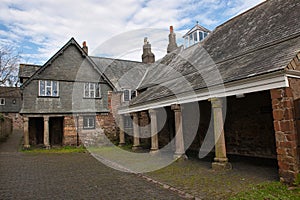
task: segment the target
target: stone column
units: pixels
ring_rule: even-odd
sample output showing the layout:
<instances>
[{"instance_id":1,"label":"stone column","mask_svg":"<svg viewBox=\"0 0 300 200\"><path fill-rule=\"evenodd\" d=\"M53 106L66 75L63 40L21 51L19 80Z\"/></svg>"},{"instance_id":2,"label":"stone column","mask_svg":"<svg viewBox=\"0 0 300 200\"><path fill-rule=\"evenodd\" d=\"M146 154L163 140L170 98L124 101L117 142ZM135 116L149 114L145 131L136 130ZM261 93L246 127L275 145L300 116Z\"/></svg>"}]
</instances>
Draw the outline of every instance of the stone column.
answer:
<instances>
[{"instance_id":1,"label":"stone column","mask_svg":"<svg viewBox=\"0 0 300 200\"><path fill-rule=\"evenodd\" d=\"M140 136L139 125L139 120L138 113L132 113L133 119L133 145L132 149L135 150L139 150L141 149L140 145L140 141L139 134Z\"/></svg>"},{"instance_id":2,"label":"stone column","mask_svg":"<svg viewBox=\"0 0 300 200\"><path fill-rule=\"evenodd\" d=\"M216 170L220 170L231 169L231 165L228 161L226 154L225 138L223 124L224 124L223 120L222 109L222 100L218 98L214 98L210 99L212 106L213 115L214 121L214 128L215 148L215 156L214 161L212 164L212 168Z\"/></svg>"},{"instance_id":3,"label":"stone column","mask_svg":"<svg viewBox=\"0 0 300 200\"><path fill-rule=\"evenodd\" d=\"M151 121L151 148L150 152L153 153L157 152L159 148L158 143L158 138L157 121L157 111L153 109L150 109L149 112L150 117Z\"/></svg>"},{"instance_id":4,"label":"stone column","mask_svg":"<svg viewBox=\"0 0 300 200\"><path fill-rule=\"evenodd\" d=\"M46 149L50 149L49 138L49 118L48 116L44 116L44 145Z\"/></svg>"},{"instance_id":5,"label":"stone column","mask_svg":"<svg viewBox=\"0 0 300 200\"><path fill-rule=\"evenodd\" d=\"M171 108L174 112L175 116L175 133L176 131L175 140L175 149L176 147L174 158L177 159L182 158L187 159L187 156L185 155L184 142L183 131L182 120L182 116L181 109L183 109L181 105L175 104L177 105L172 105Z\"/></svg>"},{"instance_id":6,"label":"stone column","mask_svg":"<svg viewBox=\"0 0 300 200\"><path fill-rule=\"evenodd\" d=\"M24 123L24 148L26 149L30 148L29 137L29 119L28 117L24 117L23 119Z\"/></svg>"},{"instance_id":7,"label":"stone column","mask_svg":"<svg viewBox=\"0 0 300 200\"><path fill-rule=\"evenodd\" d=\"M124 146L125 144L125 140L124 125L124 116L122 115L120 115L119 120L120 131L119 136L119 146Z\"/></svg>"}]
</instances>

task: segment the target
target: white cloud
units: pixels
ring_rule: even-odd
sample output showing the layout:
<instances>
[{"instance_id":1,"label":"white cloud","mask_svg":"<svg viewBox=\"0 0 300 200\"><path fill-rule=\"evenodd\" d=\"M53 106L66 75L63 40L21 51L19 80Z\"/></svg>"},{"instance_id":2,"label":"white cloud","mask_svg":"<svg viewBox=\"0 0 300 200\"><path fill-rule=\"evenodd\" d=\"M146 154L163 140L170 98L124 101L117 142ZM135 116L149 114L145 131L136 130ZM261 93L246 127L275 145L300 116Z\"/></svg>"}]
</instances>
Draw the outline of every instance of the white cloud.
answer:
<instances>
[{"instance_id":1,"label":"white cloud","mask_svg":"<svg viewBox=\"0 0 300 200\"><path fill-rule=\"evenodd\" d=\"M132 0L119 1L113 0L105 0L75 1L71 0L49 1L32 0L28 1L18 0L2 0L0 3L0 23L9 30L0 27L0 43L13 43L23 48L28 49L28 44L24 44L25 41L35 45L31 47L36 50L32 55L28 53L24 53L24 57L32 57L29 60L40 64L50 57L72 37L73 37L80 43L86 39L91 53L101 44L114 36L134 30L147 28L168 30L169 25L174 25L175 29L184 30L189 29L197 21L204 26L214 27L223 21L262 1L263 0L251 0L247 1L239 0L179 0L175 1L163 0L150 0L146 1ZM128 49L141 48L143 39L148 34L139 32L139 35L133 35L137 41L135 44L127 42L127 46L123 43L122 49ZM157 38L149 38L155 50L166 48L166 43L161 41L167 41L167 34L162 34L163 39L159 42ZM117 43L113 46L118 53ZM221 8L224 12L222 13L218 12Z\"/></svg>"}]
</instances>

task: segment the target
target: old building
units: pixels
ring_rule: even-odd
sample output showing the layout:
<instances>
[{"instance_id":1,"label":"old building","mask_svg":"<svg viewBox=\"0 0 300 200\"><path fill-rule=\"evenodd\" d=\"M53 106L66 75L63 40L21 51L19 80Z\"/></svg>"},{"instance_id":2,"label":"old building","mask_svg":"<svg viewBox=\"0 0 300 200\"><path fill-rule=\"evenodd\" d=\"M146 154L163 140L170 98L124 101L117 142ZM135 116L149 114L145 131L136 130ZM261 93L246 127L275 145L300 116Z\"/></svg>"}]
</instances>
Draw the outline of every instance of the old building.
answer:
<instances>
[{"instance_id":1,"label":"old building","mask_svg":"<svg viewBox=\"0 0 300 200\"><path fill-rule=\"evenodd\" d=\"M47 148L57 145L98 145L109 142L107 138L113 140L117 137L119 120L116 109L121 105L128 105L129 101L136 95L137 84L145 73L148 63L153 63L155 58L151 51L151 47L146 37L143 49L143 62L138 62L107 58L90 56L88 54L88 49L85 41L82 47L72 38L54 55L42 66L27 64L21 64L19 76L22 84L22 90L23 104L20 112L24 118L24 147L27 148L31 145L41 145ZM132 132L132 125L130 116L124 118L127 132Z\"/></svg>"},{"instance_id":2,"label":"old building","mask_svg":"<svg viewBox=\"0 0 300 200\"><path fill-rule=\"evenodd\" d=\"M169 147L168 151L173 151L175 158L186 158L186 150L197 150L201 159L209 153L215 154L211 168L219 170L232 168L228 155L229 154L277 159L281 181L290 183L294 181L300 169L299 129L300 75L300 24L298 24L300 3L293 0L269 0L241 14L219 26L211 32L198 24L185 35L185 46L177 46L175 30L170 26L169 43L166 56L156 61L146 37L144 41L142 62L138 62L89 56L86 42L81 48L73 38L42 66L23 66L22 81L23 104L21 112L24 118L24 146L28 147L32 144L41 144L48 148L52 145L76 145L82 143L89 145L91 141L101 142L104 134L112 138L118 136L120 145L128 141L132 143L134 150L141 148L141 144L147 144L151 153L159 152L162 148Z\"/></svg>"},{"instance_id":3,"label":"old building","mask_svg":"<svg viewBox=\"0 0 300 200\"><path fill-rule=\"evenodd\" d=\"M21 100L21 93L20 88L16 87L0 87L0 113L6 117L12 119L14 129L22 129L23 126L23 122L22 117L19 113L21 108L22 101Z\"/></svg>"},{"instance_id":4,"label":"old building","mask_svg":"<svg viewBox=\"0 0 300 200\"><path fill-rule=\"evenodd\" d=\"M48 148L52 145L77 145L88 141L83 139L93 137L101 137L104 133L112 134L116 131L110 110L108 101L110 92L114 87L87 54L87 47L84 42L83 49L78 45L76 41L72 38L53 56L41 67L21 65L22 71L20 77L23 81L22 87L23 105L20 112L24 118L24 146L28 147L33 144L36 145L41 144ZM83 140L78 140L80 135Z\"/></svg>"},{"instance_id":5,"label":"old building","mask_svg":"<svg viewBox=\"0 0 300 200\"><path fill-rule=\"evenodd\" d=\"M187 149L195 149L200 151L199 158L210 152L214 153L215 157L212 163L212 169L227 169L232 167L226 154L234 154L257 157L277 158L280 178L284 182L292 183L299 173L300 131L299 127L300 53L300 26L298 22L299 16L300 2L292 0L269 0L243 13L219 26L203 40L186 48L180 47L169 52L165 57L151 65L138 88L139 95L131 101L129 106L118 109L120 114L132 114L134 124L140 124L139 116L147 112L151 122L151 151L158 151L175 138L174 157L186 157L185 153ZM134 125L134 134L133 147L140 146L140 131L138 126ZM166 123L161 125L160 116L165 113ZM192 30L185 36L192 39L199 36L192 36ZM171 28L170 35L174 34Z\"/></svg>"}]
</instances>

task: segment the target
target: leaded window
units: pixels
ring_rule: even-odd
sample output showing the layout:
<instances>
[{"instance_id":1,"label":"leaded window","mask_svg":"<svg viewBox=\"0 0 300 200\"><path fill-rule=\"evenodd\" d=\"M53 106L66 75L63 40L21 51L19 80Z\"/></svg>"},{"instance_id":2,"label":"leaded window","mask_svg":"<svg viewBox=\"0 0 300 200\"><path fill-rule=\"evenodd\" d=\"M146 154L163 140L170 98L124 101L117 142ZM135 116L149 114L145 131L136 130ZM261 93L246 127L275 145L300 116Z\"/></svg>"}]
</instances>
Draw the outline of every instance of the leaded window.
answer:
<instances>
[{"instance_id":1,"label":"leaded window","mask_svg":"<svg viewBox=\"0 0 300 200\"><path fill-rule=\"evenodd\" d=\"M84 86L84 97L87 98L100 98L101 96L101 88L99 83L85 83Z\"/></svg>"},{"instance_id":2,"label":"leaded window","mask_svg":"<svg viewBox=\"0 0 300 200\"><path fill-rule=\"evenodd\" d=\"M60 96L59 95L59 82L57 81L43 80L39 80L39 96L56 97Z\"/></svg>"}]
</instances>

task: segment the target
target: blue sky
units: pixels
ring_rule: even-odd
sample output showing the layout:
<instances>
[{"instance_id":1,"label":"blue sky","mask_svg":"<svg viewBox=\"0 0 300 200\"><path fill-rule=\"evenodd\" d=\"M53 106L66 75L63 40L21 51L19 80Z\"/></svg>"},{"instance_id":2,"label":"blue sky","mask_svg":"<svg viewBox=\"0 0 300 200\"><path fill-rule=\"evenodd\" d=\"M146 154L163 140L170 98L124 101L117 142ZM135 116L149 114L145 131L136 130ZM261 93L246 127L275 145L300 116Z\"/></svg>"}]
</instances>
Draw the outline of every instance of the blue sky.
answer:
<instances>
[{"instance_id":1,"label":"blue sky","mask_svg":"<svg viewBox=\"0 0 300 200\"><path fill-rule=\"evenodd\" d=\"M79 44L86 40L89 48L89 55L104 55L121 58L128 59L140 60L141 50L143 43L143 38L147 36L151 42L153 51L158 59L164 55L167 43L167 38L169 26L173 24L179 43L182 35L196 24L196 20L201 25L212 30L229 19L264 1L262 0L168 0L126 0L122 1L110 0L88 0L84 1L64 0L49 0L45 1L37 0L1 0L0 5L0 45L12 46L22 55L22 62L37 64L42 64L46 61L73 36Z\"/></svg>"}]
</instances>

